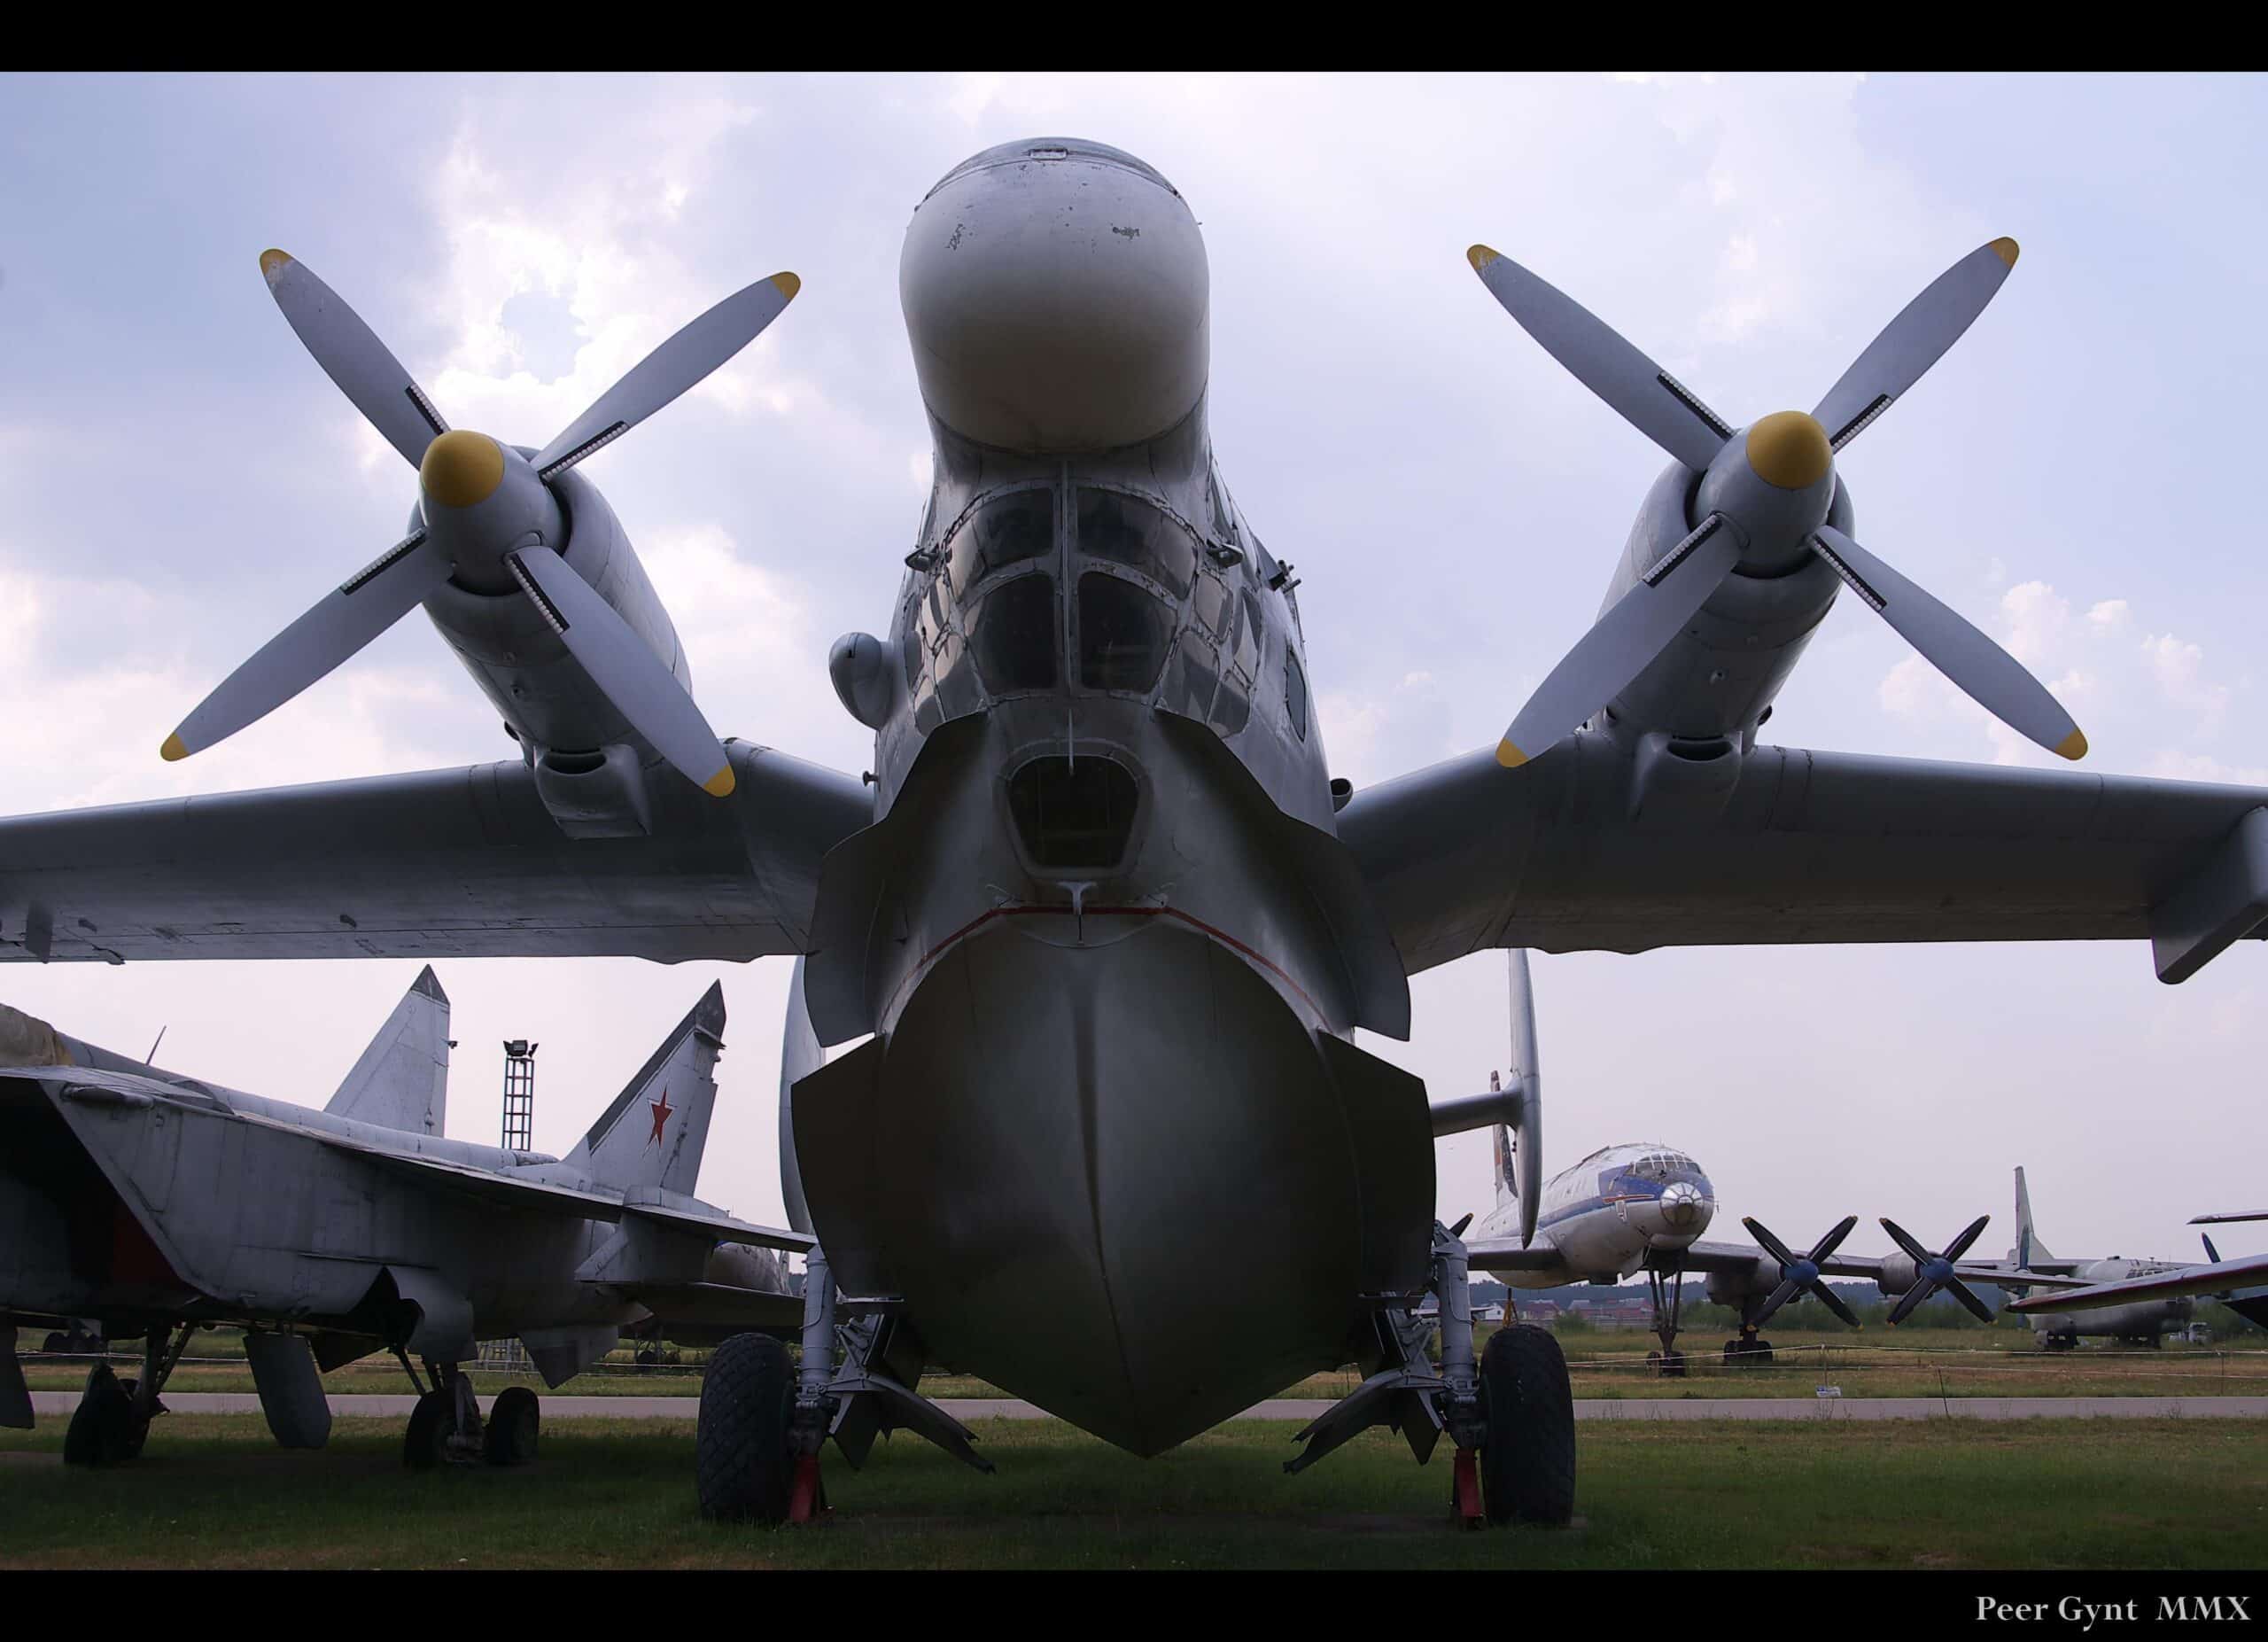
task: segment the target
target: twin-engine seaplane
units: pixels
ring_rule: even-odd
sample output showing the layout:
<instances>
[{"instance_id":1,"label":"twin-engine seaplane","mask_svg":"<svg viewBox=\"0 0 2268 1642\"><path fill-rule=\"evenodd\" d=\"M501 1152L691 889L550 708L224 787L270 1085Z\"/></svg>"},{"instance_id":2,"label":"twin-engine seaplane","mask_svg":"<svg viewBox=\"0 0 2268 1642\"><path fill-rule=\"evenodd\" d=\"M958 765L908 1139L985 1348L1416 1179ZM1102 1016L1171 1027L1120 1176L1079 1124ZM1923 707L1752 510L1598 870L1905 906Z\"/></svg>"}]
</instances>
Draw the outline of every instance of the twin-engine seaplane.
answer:
<instances>
[{"instance_id":1,"label":"twin-engine seaplane","mask_svg":"<svg viewBox=\"0 0 2268 1642\"><path fill-rule=\"evenodd\" d=\"M1152 166L1099 143L1050 137L998 145L953 167L918 205L903 242L901 304L935 448L934 488L878 636L846 634L827 664L844 707L876 735L871 781L712 733L674 631L588 471L595 456L748 343L798 292L792 275L762 279L693 323L540 448L456 428L341 300L292 259L263 258L271 292L315 357L419 473L408 533L223 682L165 742L175 756L252 726L414 607L431 617L518 744L501 764L0 821L0 952L27 961L631 953L664 961L800 954L781 1124L788 1216L816 1238L799 1374L764 1335L727 1342L706 1381L699 1475L707 1511L774 1520L813 1508L826 1438L855 1461L886 1425L974 1450L916 1389L924 1364L948 1361L1138 1454L1159 1453L1317 1369L1357 1361L1365 1387L1328 1430L1398 1424L1423 1458L1448 1433L1464 1514L1564 1521L1573 1508L1572 1410L1558 1349L1539 1331L1508 1327L1473 1352L1463 1243L1434 1221L1433 1115L1420 1081L1355 1046L1355 1029L1407 1036L1410 976L1488 946L1636 952L1670 944L2150 938L2163 980L2183 979L2268 913L2268 791L1775 748L1758 731L1823 617L1846 588L1994 713L2069 758L2085 743L2054 699L2000 649L1866 547L1843 464L1980 313L2016 259L2006 239L1967 254L1888 325L1814 408L1735 423L1534 274L1481 247L1471 255L1489 296L1668 457L1612 572L1604 611L1491 747L1357 793L1330 773L1291 570L1233 500L1208 434L1208 265L1190 205ZM1411 1314L1432 1294L1444 1323L1439 1363L1420 1350Z\"/></svg>"}]
</instances>

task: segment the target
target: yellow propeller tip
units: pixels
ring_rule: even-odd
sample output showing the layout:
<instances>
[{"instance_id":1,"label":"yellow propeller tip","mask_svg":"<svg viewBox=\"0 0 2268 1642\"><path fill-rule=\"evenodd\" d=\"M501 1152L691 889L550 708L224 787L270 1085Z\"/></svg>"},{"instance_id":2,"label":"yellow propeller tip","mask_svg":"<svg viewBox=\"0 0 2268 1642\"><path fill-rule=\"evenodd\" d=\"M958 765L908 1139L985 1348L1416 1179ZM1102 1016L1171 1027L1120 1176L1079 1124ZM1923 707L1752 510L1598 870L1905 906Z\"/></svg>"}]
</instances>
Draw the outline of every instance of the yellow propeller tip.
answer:
<instances>
[{"instance_id":1,"label":"yellow propeller tip","mask_svg":"<svg viewBox=\"0 0 2268 1642\"><path fill-rule=\"evenodd\" d=\"M167 737L160 750L162 759L170 762L181 760L188 755L188 750L177 732Z\"/></svg>"},{"instance_id":2,"label":"yellow propeller tip","mask_svg":"<svg viewBox=\"0 0 2268 1642\"><path fill-rule=\"evenodd\" d=\"M1489 264L1499 258L1501 253L1486 245L1475 244L1467 250L1468 260L1476 273L1483 272Z\"/></svg>"},{"instance_id":3,"label":"yellow propeller tip","mask_svg":"<svg viewBox=\"0 0 2268 1642\"><path fill-rule=\"evenodd\" d=\"M711 796L719 798L728 796L735 790L736 782L731 768L728 763L707 782L703 783L703 790Z\"/></svg>"},{"instance_id":4,"label":"yellow propeller tip","mask_svg":"<svg viewBox=\"0 0 2268 1642\"><path fill-rule=\"evenodd\" d=\"M2082 731L2075 728L2069 736L2057 745L2054 751L2060 756L2070 760L2076 761L2084 758L2088 751L2088 743Z\"/></svg>"},{"instance_id":5,"label":"yellow propeller tip","mask_svg":"<svg viewBox=\"0 0 2268 1642\"><path fill-rule=\"evenodd\" d=\"M283 268L292 261L289 254L278 249L270 248L260 254L260 264L263 276L272 282Z\"/></svg>"},{"instance_id":6,"label":"yellow propeller tip","mask_svg":"<svg viewBox=\"0 0 2268 1642\"><path fill-rule=\"evenodd\" d=\"M1500 740L1496 753L1496 759L1503 767L1516 768L1529 761L1529 756L1509 739Z\"/></svg>"},{"instance_id":7,"label":"yellow propeller tip","mask_svg":"<svg viewBox=\"0 0 2268 1642\"><path fill-rule=\"evenodd\" d=\"M1991 247L2008 268L2013 268L2020 253L2016 240L2008 237L2000 237L1989 243Z\"/></svg>"},{"instance_id":8,"label":"yellow propeller tip","mask_svg":"<svg viewBox=\"0 0 2268 1642\"><path fill-rule=\"evenodd\" d=\"M798 276L792 272L783 271L772 276L770 282L779 289L786 299L792 300L799 292L802 283Z\"/></svg>"}]
</instances>

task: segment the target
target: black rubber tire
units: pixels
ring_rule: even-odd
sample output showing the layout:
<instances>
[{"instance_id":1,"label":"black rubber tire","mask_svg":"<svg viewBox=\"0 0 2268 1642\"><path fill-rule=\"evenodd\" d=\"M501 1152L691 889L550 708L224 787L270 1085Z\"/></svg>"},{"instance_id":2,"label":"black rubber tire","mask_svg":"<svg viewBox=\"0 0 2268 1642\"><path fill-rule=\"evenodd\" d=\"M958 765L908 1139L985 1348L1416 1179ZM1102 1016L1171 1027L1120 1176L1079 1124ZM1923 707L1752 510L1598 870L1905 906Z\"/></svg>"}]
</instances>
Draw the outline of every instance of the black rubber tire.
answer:
<instances>
[{"instance_id":1,"label":"black rubber tire","mask_svg":"<svg viewBox=\"0 0 2268 1642\"><path fill-rule=\"evenodd\" d=\"M456 1417L454 1393L445 1387L423 1393L412 1412L405 1436L403 1455L407 1468L421 1471L432 1469L447 1462L447 1444L456 1432Z\"/></svg>"},{"instance_id":2,"label":"black rubber tire","mask_svg":"<svg viewBox=\"0 0 2268 1642\"><path fill-rule=\"evenodd\" d=\"M1682 1378L1686 1374L1686 1358L1683 1351L1673 1350L1664 1356L1660 1364L1660 1371L1665 1376Z\"/></svg>"},{"instance_id":3,"label":"black rubber tire","mask_svg":"<svg viewBox=\"0 0 2268 1642\"><path fill-rule=\"evenodd\" d=\"M745 1334L730 1337L711 1355L702 1389L696 1436L696 1483L701 1514L709 1520L776 1525L786 1519L793 1466L787 1442L796 1389L796 1374L785 1346L769 1336Z\"/></svg>"},{"instance_id":4,"label":"black rubber tire","mask_svg":"<svg viewBox=\"0 0 2268 1642\"><path fill-rule=\"evenodd\" d=\"M41 1350L46 1354L62 1354L69 1350L69 1342L66 1335L60 1331L51 1331L45 1336Z\"/></svg>"},{"instance_id":5,"label":"black rubber tire","mask_svg":"<svg viewBox=\"0 0 2268 1642\"><path fill-rule=\"evenodd\" d=\"M641 1348L634 1355L634 1361L637 1366L656 1366L658 1361L658 1355L652 1347Z\"/></svg>"},{"instance_id":6,"label":"black rubber tire","mask_svg":"<svg viewBox=\"0 0 2268 1642\"><path fill-rule=\"evenodd\" d=\"M131 1381L121 1384L107 1364L98 1364L89 1370L86 1389L66 1428L64 1448L66 1465L99 1467L121 1463L139 1453L147 1427L137 1436L133 1419Z\"/></svg>"},{"instance_id":7,"label":"black rubber tire","mask_svg":"<svg viewBox=\"0 0 2268 1642\"><path fill-rule=\"evenodd\" d=\"M1548 1331L1523 1325L1500 1329L1488 1341L1480 1363L1481 1394L1487 1424L1480 1460L1485 1514L1493 1525L1514 1521L1563 1526L1573 1516L1575 1481L1575 1435L1572 1393L1564 1352Z\"/></svg>"},{"instance_id":8,"label":"black rubber tire","mask_svg":"<svg viewBox=\"0 0 2268 1642\"><path fill-rule=\"evenodd\" d=\"M1770 1366L1775 1360L1774 1349L1770 1341L1760 1339L1757 1343L1753 1358L1755 1363L1761 1366Z\"/></svg>"},{"instance_id":9,"label":"black rubber tire","mask_svg":"<svg viewBox=\"0 0 2268 1642\"><path fill-rule=\"evenodd\" d=\"M483 1429L483 1458L489 1466L518 1467L532 1463L537 1455L540 1433L540 1405L538 1396L525 1386L507 1387L493 1401Z\"/></svg>"}]
</instances>

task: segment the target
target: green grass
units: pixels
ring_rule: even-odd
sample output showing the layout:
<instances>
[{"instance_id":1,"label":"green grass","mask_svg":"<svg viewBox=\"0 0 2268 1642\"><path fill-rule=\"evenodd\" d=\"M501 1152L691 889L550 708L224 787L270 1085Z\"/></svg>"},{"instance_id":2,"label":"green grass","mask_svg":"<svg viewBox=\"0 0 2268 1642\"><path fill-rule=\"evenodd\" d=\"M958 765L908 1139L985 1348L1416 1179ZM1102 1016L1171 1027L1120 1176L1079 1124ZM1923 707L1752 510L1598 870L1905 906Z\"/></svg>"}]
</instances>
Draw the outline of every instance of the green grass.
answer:
<instances>
[{"instance_id":1,"label":"green grass","mask_svg":"<svg viewBox=\"0 0 2268 1642\"><path fill-rule=\"evenodd\" d=\"M1296 1478L1282 1474L1293 1425L1240 1421L1145 1462L1052 1421L979 1421L980 1444L1000 1471L979 1477L906 1436L878 1447L863 1474L830 1454L826 1473L835 1518L815 1530L771 1530L705 1524L694 1508L689 1422L580 1420L553 1424L533 1469L404 1472L397 1421L343 1418L323 1453L276 1449L257 1416L167 1416L159 1420L142 1461L113 1472L67 1471L58 1463L63 1420L45 1420L37 1433L0 1432L0 1567L1840 1567L2215 1568L2268 1566L2268 1421L1585 1424L1576 1527L1460 1534L1447 1524L1448 1451L1421 1470L1397 1438L1374 1431Z\"/></svg>"}]
</instances>

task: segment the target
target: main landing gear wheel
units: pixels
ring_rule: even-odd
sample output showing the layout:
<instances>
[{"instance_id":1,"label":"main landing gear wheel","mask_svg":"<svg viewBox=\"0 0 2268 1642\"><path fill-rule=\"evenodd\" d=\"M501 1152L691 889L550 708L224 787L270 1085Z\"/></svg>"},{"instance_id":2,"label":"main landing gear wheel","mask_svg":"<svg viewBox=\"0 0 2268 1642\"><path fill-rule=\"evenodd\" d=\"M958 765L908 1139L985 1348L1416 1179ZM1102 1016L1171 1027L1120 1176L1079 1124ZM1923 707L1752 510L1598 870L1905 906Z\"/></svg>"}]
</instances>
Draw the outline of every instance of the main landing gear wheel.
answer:
<instances>
[{"instance_id":1,"label":"main landing gear wheel","mask_svg":"<svg viewBox=\"0 0 2268 1642\"><path fill-rule=\"evenodd\" d=\"M454 1396L448 1387L440 1387L422 1395L412 1412L404 1441L403 1460L408 1468L420 1471L432 1469L450 1460L450 1445L458 1430Z\"/></svg>"},{"instance_id":2,"label":"main landing gear wheel","mask_svg":"<svg viewBox=\"0 0 2268 1642\"><path fill-rule=\"evenodd\" d=\"M700 1513L711 1520L778 1525L788 1518L794 1465L788 1448L788 1428L796 1395L796 1374L784 1345L765 1335L742 1335L731 1337L713 1353L703 1384L696 1435L696 1478Z\"/></svg>"},{"instance_id":3,"label":"main landing gear wheel","mask_svg":"<svg viewBox=\"0 0 2268 1642\"><path fill-rule=\"evenodd\" d=\"M1480 1361L1480 1396L1487 1422L1480 1453L1482 1492L1487 1519L1493 1525L1515 1521L1562 1526L1573 1517L1575 1479L1575 1436L1572 1392L1564 1355L1556 1339L1541 1328L1523 1325L1499 1329L1488 1341Z\"/></svg>"},{"instance_id":4,"label":"main landing gear wheel","mask_svg":"<svg viewBox=\"0 0 2268 1642\"><path fill-rule=\"evenodd\" d=\"M1684 1377L1686 1371L1686 1359L1683 1352L1673 1350L1666 1353L1658 1350L1649 1351L1646 1359L1651 1370L1660 1375L1667 1377Z\"/></svg>"},{"instance_id":5,"label":"main landing gear wheel","mask_svg":"<svg viewBox=\"0 0 2268 1642\"><path fill-rule=\"evenodd\" d=\"M149 1421L136 1418L134 1401L136 1380L119 1381L106 1363L90 1368L84 1393L68 1424L64 1443L64 1459L66 1466L99 1467L122 1463L139 1455L146 1440Z\"/></svg>"},{"instance_id":6,"label":"main landing gear wheel","mask_svg":"<svg viewBox=\"0 0 2268 1642\"><path fill-rule=\"evenodd\" d=\"M516 1467L531 1464L536 1459L540 1431L540 1405L537 1395L525 1387L515 1386L500 1392L492 1405L483 1433L483 1458L490 1466Z\"/></svg>"}]
</instances>

